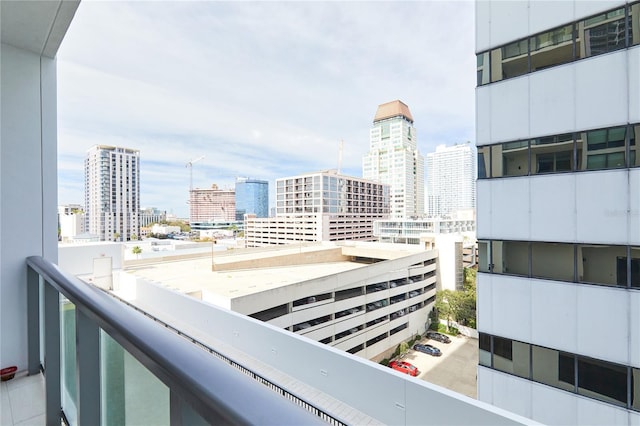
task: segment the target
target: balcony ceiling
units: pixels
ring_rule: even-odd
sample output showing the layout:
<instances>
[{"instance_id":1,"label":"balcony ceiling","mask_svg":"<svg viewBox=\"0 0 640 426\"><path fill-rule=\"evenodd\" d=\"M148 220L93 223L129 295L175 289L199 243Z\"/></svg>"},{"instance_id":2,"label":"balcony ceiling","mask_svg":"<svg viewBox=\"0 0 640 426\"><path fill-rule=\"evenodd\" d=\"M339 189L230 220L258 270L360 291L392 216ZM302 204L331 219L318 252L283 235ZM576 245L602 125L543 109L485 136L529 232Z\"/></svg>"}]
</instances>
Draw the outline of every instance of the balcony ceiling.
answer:
<instances>
[{"instance_id":1,"label":"balcony ceiling","mask_svg":"<svg viewBox=\"0 0 640 426\"><path fill-rule=\"evenodd\" d=\"M58 0L28 1L1 0L0 5L0 23L2 43L7 44L49 57L55 56L80 2L79 0L63 1Z\"/></svg>"}]
</instances>

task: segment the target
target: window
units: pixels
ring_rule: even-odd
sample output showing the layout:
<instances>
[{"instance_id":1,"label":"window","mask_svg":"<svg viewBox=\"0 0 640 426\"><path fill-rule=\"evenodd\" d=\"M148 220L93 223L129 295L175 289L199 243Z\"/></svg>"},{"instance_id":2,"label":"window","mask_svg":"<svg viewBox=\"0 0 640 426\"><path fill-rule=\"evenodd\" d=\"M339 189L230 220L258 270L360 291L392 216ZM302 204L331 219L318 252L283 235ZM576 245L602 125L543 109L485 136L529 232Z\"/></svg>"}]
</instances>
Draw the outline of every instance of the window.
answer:
<instances>
[{"instance_id":1,"label":"window","mask_svg":"<svg viewBox=\"0 0 640 426\"><path fill-rule=\"evenodd\" d=\"M497 273L526 276L529 275L529 242L505 241L492 241L491 251L492 257L491 271Z\"/></svg>"},{"instance_id":2,"label":"window","mask_svg":"<svg viewBox=\"0 0 640 426\"><path fill-rule=\"evenodd\" d=\"M492 177L509 176L519 176L528 175L529 171L528 169L529 157L528 153L529 149L529 141L515 141L492 146L491 153L491 158L492 168L491 173Z\"/></svg>"},{"instance_id":3,"label":"window","mask_svg":"<svg viewBox=\"0 0 640 426\"><path fill-rule=\"evenodd\" d=\"M617 405L626 406L627 400L627 371L626 367L594 359L578 356L578 393L584 395L611 403Z\"/></svg>"},{"instance_id":4,"label":"window","mask_svg":"<svg viewBox=\"0 0 640 426\"><path fill-rule=\"evenodd\" d=\"M627 22L625 14L625 7L608 12L581 21L577 24L579 29L577 43L577 51L580 57L589 57L625 48L627 35L627 28L630 32L631 28L627 26Z\"/></svg>"},{"instance_id":5,"label":"window","mask_svg":"<svg viewBox=\"0 0 640 426\"><path fill-rule=\"evenodd\" d=\"M627 286L627 246L577 245L577 255L578 281L598 284Z\"/></svg>"},{"instance_id":6,"label":"window","mask_svg":"<svg viewBox=\"0 0 640 426\"><path fill-rule=\"evenodd\" d=\"M562 389L571 391L575 391L575 371L574 356L555 350L532 345L532 379L538 382Z\"/></svg>"},{"instance_id":7,"label":"window","mask_svg":"<svg viewBox=\"0 0 640 426\"><path fill-rule=\"evenodd\" d=\"M478 173L478 179L482 179L491 177L490 174L490 166L489 162L490 158L490 152L491 146L483 146L478 148L478 165L477 169Z\"/></svg>"},{"instance_id":8,"label":"window","mask_svg":"<svg viewBox=\"0 0 640 426\"><path fill-rule=\"evenodd\" d=\"M569 62L574 59L573 38L573 23L532 37L530 38L531 58L531 72L539 70Z\"/></svg>"},{"instance_id":9,"label":"window","mask_svg":"<svg viewBox=\"0 0 640 426\"><path fill-rule=\"evenodd\" d=\"M565 281L574 281L574 249L572 244L532 242L532 276L534 277Z\"/></svg>"},{"instance_id":10,"label":"window","mask_svg":"<svg viewBox=\"0 0 640 426\"><path fill-rule=\"evenodd\" d=\"M484 366L491 367L491 335L484 333L479 333L479 364Z\"/></svg>"},{"instance_id":11,"label":"window","mask_svg":"<svg viewBox=\"0 0 640 426\"><path fill-rule=\"evenodd\" d=\"M490 82L490 52L484 52L477 55L477 84L478 86L486 84Z\"/></svg>"},{"instance_id":12,"label":"window","mask_svg":"<svg viewBox=\"0 0 640 426\"><path fill-rule=\"evenodd\" d=\"M573 158L574 146L574 141L573 134L563 134L533 139L530 146L531 156L531 174L554 173L570 171L575 170Z\"/></svg>"},{"instance_id":13,"label":"window","mask_svg":"<svg viewBox=\"0 0 640 426\"><path fill-rule=\"evenodd\" d=\"M491 81L494 82L523 75L529 72L528 49L528 38L514 42L502 47L492 50L490 55L491 65Z\"/></svg>"}]
</instances>

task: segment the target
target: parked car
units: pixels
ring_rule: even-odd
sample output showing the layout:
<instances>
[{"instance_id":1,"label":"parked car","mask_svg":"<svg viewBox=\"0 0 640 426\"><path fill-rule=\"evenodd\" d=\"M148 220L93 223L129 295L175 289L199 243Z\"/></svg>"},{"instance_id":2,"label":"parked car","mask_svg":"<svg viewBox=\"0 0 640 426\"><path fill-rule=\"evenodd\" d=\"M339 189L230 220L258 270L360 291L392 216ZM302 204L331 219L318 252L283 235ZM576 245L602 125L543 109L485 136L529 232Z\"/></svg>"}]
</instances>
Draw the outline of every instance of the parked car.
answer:
<instances>
[{"instance_id":1,"label":"parked car","mask_svg":"<svg viewBox=\"0 0 640 426\"><path fill-rule=\"evenodd\" d=\"M410 363L403 361L392 361L389 363L389 367L395 370L408 374L412 376L416 376L420 373L417 367L416 367Z\"/></svg>"},{"instance_id":2,"label":"parked car","mask_svg":"<svg viewBox=\"0 0 640 426\"><path fill-rule=\"evenodd\" d=\"M451 339L447 336L437 332L427 332L425 336L429 339L435 340L444 343L451 343Z\"/></svg>"},{"instance_id":3,"label":"parked car","mask_svg":"<svg viewBox=\"0 0 640 426\"><path fill-rule=\"evenodd\" d=\"M415 344L413 347L414 350L428 354L437 357L442 355L442 352L437 348L431 345L427 344Z\"/></svg>"}]
</instances>

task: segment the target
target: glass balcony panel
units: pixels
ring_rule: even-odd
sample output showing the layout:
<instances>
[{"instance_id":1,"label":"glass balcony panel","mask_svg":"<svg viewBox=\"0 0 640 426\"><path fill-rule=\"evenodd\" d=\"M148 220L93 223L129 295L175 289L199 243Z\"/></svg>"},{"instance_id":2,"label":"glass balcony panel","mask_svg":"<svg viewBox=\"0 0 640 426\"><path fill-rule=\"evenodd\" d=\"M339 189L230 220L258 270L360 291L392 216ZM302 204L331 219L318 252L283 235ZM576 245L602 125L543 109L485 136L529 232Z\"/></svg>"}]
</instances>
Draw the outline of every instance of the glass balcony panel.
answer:
<instances>
[{"instance_id":1,"label":"glass balcony panel","mask_svg":"<svg viewBox=\"0 0 640 426\"><path fill-rule=\"evenodd\" d=\"M529 159L529 141L516 141L491 146L491 177L512 176L523 176L529 173L528 167Z\"/></svg>"},{"instance_id":2,"label":"glass balcony panel","mask_svg":"<svg viewBox=\"0 0 640 426\"><path fill-rule=\"evenodd\" d=\"M531 72L573 61L574 57L573 34L573 23L532 37L530 39L530 46L531 50L530 54Z\"/></svg>"},{"instance_id":3,"label":"glass balcony panel","mask_svg":"<svg viewBox=\"0 0 640 426\"><path fill-rule=\"evenodd\" d=\"M532 350L532 380L569 391L575 391L575 371L574 356L560 352L556 350L541 347L533 345Z\"/></svg>"},{"instance_id":4,"label":"glass balcony panel","mask_svg":"<svg viewBox=\"0 0 640 426\"><path fill-rule=\"evenodd\" d=\"M574 281L574 250L572 244L532 242L532 276L539 278L546 278L554 280L569 281Z\"/></svg>"},{"instance_id":5,"label":"glass balcony panel","mask_svg":"<svg viewBox=\"0 0 640 426\"><path fill-rule=\"evenodd\" d=\"M604 361L578 356L578 393L589 397L607 402L611 404L618 405L623 407L627 405L627 368L625 367ZM602 379L606 377L606 381Z\"/></svg>"},{"instance_id":6,"label":"glass balcony panel","mask_svg":"<svg viewBox=\"0 0 640 426\"><path fill-rule=\"evenodd\" d=\"M491 146L483 146L478 148L478 164L477 168L478 172L478 179L491 178L490 172L491 172L489 163Z\"/></svg>"},{"instance_id":7,"label":"glass balcony panel","mask_svg":"<svg viewBox=\"0 0 640 426\"><path fill-rule=\"evenodd\" d=\"M170 425L170 397L169 388L165 385L106 333L101 330L101 421L105 425Z\"/></svg>"},{"instance_id":8,"label":"glass balcony panel","mask_svg":"<svg viewBox=\"0 0 640 426\"><path fill-rule=\"evenodd\" d=\"M530 150L531 160L531 174L554 173L574 171L575 169L573 158L574 142L572 133L547 137L539 138L531 140Z\"/></svg>"},{"instance_id":9,"label":"glass balcony panel","mask_svg":"<svg viewBox=\"0 0 640 426\"><path fill-rule=\"evenodd\" d=\"M625 15L625 8L623 7L578 22L577 27L576 52L579 58L584 58L602 54L625 48L627 35L631 38L631 26L627 25L627 19Z\"/></svg>"},{"instance_id":10,"label":"glass balcony panel","mask_svg":"<svg viewBox=\"0 0 640 426\"><path fill-rule=\"evenodd\" d=\"M529 242L507 241L492 241L491 251L492 259L492 271L495 273L515 275L525 276L529 275Z\"/></svg>"},{"instance_id":11,"label":"glass balcony panel","mask_svg":"<svg viewBox=\"0 0 640 426\"><path fill-rule=\"evenodd\" d=\"M490 60L491 81L494 82L523 75L529 72L528 43L528 39L523 39L491 51Z\"/></svg>"},{"instance_id":12,"label":"glass balcony panel","mask_svg":"<svg viewBox=\"0 0 640 426\"><path fill-rule=\"evenodd\" d=\"M484 52L477 55L477 85L479 86L490 83L490 52Z\"/></svg>"},{"instance_id":13,"label":"glass balcony panel","mask_svg":"<svg viewBox=\"0 0 640 426\"><path fill-rule=\"evenodd\" d=\"M636 45L640 44L640 1L630 6L631 37L630 45Z\"/></svg>"},{"instance_id":14,"label":"glass balcony panel","mask_svg":"<svg viewBox=\"0 0 640 426\"><path fill-rule=\"evenodd\" d=\"M62 296L60 296L60 321L61 325L60 329L61 347L61 400L62 408L70 424L77 425L77 375L76 352L76 314L75 305Z\"/></svg>"}]
</instances>

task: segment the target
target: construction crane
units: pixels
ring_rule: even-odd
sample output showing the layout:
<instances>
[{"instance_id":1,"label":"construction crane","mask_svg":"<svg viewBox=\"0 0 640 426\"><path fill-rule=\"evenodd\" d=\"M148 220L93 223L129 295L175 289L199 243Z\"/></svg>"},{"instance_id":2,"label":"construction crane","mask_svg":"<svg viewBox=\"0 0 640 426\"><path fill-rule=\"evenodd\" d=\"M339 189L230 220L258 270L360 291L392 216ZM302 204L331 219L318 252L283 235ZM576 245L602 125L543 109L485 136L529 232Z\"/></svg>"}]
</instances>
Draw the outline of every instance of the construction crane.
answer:
<instances>
[{"instance_id":1,"label":"construction crane","mask_svg":"<svg viewBox=\"0 0 640 426\"><path fill-rule=\"evenodd\" d=\"M187 162L185 167L189 168L190 172L190 193L193 189L193 164L205 158L205 156L203 155L195 159L193 159L188 162Z\"/></svg>"},{"instance_id":2,"label":"construction crane","mask_svg":"<svg viewBox=\"0 0 640 426\"><path fill-rule=\"evenodd\" d=\"M343 147L344 143L342 139L339 144L338 153L338 161L337 174L339 175L341 172L342 163L343 155Z\"/></svg>"}]
</instances>

